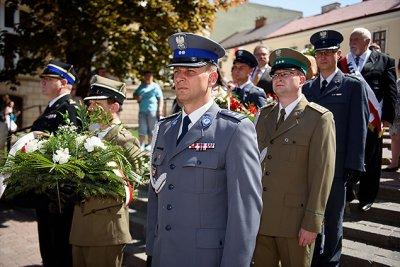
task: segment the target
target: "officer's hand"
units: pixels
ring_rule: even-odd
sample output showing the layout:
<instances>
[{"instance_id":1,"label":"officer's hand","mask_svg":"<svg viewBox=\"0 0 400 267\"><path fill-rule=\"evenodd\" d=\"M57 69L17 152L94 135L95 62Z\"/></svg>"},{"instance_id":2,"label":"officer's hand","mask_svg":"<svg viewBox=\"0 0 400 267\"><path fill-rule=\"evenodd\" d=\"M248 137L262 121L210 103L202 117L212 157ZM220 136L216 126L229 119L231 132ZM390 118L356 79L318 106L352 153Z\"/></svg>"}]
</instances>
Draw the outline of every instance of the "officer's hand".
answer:
<instances>
[{"instance_id":1,"label":"officer's hand","mask_svg":"<svg viewBox=\"0 0 400 267\"><path fill-rule=\"evenodd\" d=\"M151 267L152 263L152 256L149 256L148 254L146 264L147 267Z\"/></svg>"},{"instance_id":2,"label":"officer's hand","mask_svg":"<svg viewBox=\"0 0 400 267\"><path fill-rule=\"evenodd\" d=\"M298 235L299 239L299 245L304 247L311 244L313 242L314 242L317 236L317 233L307 231L302 228L301 228Z\"/></svg>"}]
</instances>

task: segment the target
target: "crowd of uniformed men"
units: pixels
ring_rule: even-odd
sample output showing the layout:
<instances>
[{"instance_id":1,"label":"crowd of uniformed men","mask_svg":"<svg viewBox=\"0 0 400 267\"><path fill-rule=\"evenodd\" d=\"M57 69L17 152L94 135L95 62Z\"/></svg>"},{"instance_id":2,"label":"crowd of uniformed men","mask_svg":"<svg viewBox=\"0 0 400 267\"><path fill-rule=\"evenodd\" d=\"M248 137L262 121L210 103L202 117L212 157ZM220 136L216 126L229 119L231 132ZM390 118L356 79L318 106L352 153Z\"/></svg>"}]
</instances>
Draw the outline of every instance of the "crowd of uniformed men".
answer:
<instances>
[{"instance_id":1,"label":"crowd of uniformed men","mask_svg":"<svg viewBox=\"0 0 400 267\"><path fill-rule=\"evenodd\" d=\"M315 49L315 61L319 72L310 74L312 68L309 58L293 49L280 48L270 52L266 46L256 46L254 54L244 50L237 50L232 69L233 82L227 87L246 105L253 102L260 109L254 124L244 115L220 108L213 102L212 91L221 81L218 62L225 54L225 50L217 43L207 38L189 33L175 33L168 40L174 55L171 61L176 97L183 110L158 121L153 135L147 216L146 249L149 266L194 267L231 266L339 266L343 235L342 226L345 203L358 197L360 210L368 212L377 194L381 169L382 145L382 124L387 126L394 122L397 92L394 60L382 53L368 49L372 35L365 28L356 28L351 34L349 42L350 54L342 54L340 48L343 38L339 32L331 30L317 32L309 38ZM64 206L61 214L48 200L42 198L36 206L41 254L44 266L121 266L124 245L132 241L129 231L128 208L124 202L111 199L87 199ZM47 108L32 126L32 130L54 132L63 122L61 113L67 111L72 123L79 125L73 103L70 99L70 91L77 78L72 65L52 60L46 67L41 77L43 92L51 100ZM137 141L124 129L117 115L125 98L125 84L95 75L92 81L89 96L85 99L91 108L101 106L114 116L111 125L100 125L96 132L99 137L117 143L133 154L132 148L139 149ZM265 105L268 96L273 96L276 101ZM67 194L72 190L66 186L60 190Z\"/></svg>"}]
</instances>

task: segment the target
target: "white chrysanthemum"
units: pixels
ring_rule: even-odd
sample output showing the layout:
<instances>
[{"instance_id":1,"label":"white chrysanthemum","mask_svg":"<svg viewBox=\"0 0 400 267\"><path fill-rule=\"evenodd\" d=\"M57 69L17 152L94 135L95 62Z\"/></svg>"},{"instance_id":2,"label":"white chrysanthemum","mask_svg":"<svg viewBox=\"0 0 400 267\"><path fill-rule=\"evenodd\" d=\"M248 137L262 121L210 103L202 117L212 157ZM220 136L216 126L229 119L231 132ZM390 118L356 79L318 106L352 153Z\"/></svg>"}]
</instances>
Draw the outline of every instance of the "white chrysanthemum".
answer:
<instances>
[{"instance_id":1,"label":"white chrysanthemum","mask_svg":"<svg viewBox=\"0 0 400 267\"><path fill-rule=\"evenodd\" d=\"M28 153L33 152L37 150L38 150L39 146L38 148L38 142L40 142L36 139L34 139L30 141L25 145L26 152Z\"/></svg>"},{"instance_id":2,"label":"white chrysanthemum","mask_svg":"<svg viewBox=\"0 0 400 267\"><path fill-rule=\"evenodd\" d=\"M45 151L43 150L45 145L47 142L47 140L40 140L39 142L38 140L37 146L39 151L43 153Z\"/></svg>"},{"instance_id":3,"label":"white chrysanthemum","mask_svg":"<svg viewBox=\"0 0 400 267\"><path fill-rule=\"evenodd\" d=\"M85 149L89 152L93 152L96 147L103 149L107 148L100 138L93 136L94 137L87 138L84 144Z\"/></svg>"},{"instance_id":4,"label":"white chrysanthemum","mask_svg":"<svg viewBox=\"0 0 400 267\"><path fill-rule=\"evenodd\" d=\"M87 137L86 135L79 135L76 139L76 145L78 146L82 144L85 140Z\"/></svg>"},{"instance_id":5,"label":"white chrysanthemum","mask_svg":"<svg viewBox=\"0 0 400 267\"><path fill-rule=\"evenodd\" d=\"M56 150L56 152L57 153L53 154L53 162L61 164L67 163L68 162L70 157L71 157L69 153L69 149L67 148L64 149L63 148Z\"/></svg>"}]
</instances>

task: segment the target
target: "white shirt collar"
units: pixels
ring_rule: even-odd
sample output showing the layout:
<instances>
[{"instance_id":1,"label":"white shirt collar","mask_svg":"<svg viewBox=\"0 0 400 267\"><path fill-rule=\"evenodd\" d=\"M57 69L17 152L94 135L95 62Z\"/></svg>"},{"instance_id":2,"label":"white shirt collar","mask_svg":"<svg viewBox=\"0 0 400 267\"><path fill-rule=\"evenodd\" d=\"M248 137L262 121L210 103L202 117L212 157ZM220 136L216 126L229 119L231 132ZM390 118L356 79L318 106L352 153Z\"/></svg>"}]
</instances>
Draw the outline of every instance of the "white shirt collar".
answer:
<instances>
[{"instance_id":1,"label":"white shirt collar","mask_svg":"<svg viewBox=\"0 0 400 267\"><path fill-rule=\"evenodd\" d=\"M370 49L367 49L364 53L359 56L359 60L358 69L360 71L362 70L365 64L372 52ZM354 61L357 56L353 54L352 54Z\"/></svg>"},{"instance_id":2,"label":"white shirt collar","mask_svg":"<svg viewBox=\"0 0 400 267\"><path fill-rule=\"evenodd\" d=\"M299 97L287 106L286 105L285 111L285 115L284 119L286 120L287 118L290 114L300 101L303 95L302 93ZM280 112L283 107L280 102L279 105L279 114L277 120L278 120L280 116Z\"/></svg>"},{"instance_id":3,"label":"white shirt collar","mask_svg":"<svg viewBox=\"0 0 400 267\"><path fill-rule=\"evenodd\" d=\"M60 95L55 98L54 98L49 102L48 106L50 107L58 100L66 95L70 94L68 93L64 93Z\"/></svg>"},{"instance_id":4,"label":"white shirt collar","mask_svg":"<svg viewBox=\"0 0 400 267\"><path fill-rule=\"evenodd\" d=\"M252 82L249 78L247 81L248 82L246 82L238 87L242 89L249 84L253 83Z\"/></svg>"},{"instance_id":5,"label":"white shirt collar","mask_svg":"<svg viewBox=\"0 0 400 267\"><path fill-rule=\"evenodd\" d=\"M320 86L322 86L322 81L325 80L327 81L327 85L328 85L337 73L339 69L336 67L335 71L326 78L324 79L322 75L320 73Z\"/></svg>"},{"instance_id":6,"label":"white shirt collar","mask_svg":"<svg viewBox=\"0 0 400 267\"><path fill-rule=\"evenodd\" d=\"M178 136L180 135L182 131L183 119L186 115L188 115L191 121L191 122L188 127L189 130L202 116L209 108L213 105L214 101L212 98L210 101L196 110L189 114L189 115L185 113L184 109L182 109L182 115L180 127L179 131Z\"/></svg>"}]
</instances>

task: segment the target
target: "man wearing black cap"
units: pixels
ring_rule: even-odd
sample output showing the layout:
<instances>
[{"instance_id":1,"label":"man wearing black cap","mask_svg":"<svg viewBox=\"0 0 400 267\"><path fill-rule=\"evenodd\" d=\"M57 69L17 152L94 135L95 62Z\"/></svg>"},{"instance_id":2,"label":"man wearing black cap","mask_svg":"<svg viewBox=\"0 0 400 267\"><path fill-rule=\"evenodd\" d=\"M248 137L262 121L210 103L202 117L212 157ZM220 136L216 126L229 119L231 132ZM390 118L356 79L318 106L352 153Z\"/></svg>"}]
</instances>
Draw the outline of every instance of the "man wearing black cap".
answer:
<instances>
[{"instance_id":1,"label":"man wearing black cap","mask_svg":"<svg viewBox=\"0 0 400 267\"><path fill-rule=\"evenodd\" d=\"M178 33L169 37L169 43L173 51L173 58L170 66L174 68L174 79L176 95L182 106L182 112L163 119L157 125L152 145L151 174L150 178L146 241L146 252L152 259L152 267L175 267L180 266L203 267L241 267L250 265L259 224L261 209L261 172L255 132L253 123L243 115L219 108L213 100L211 92L218 79L218 59L225 55L224 49L217 43L207 38L189 33Z\"/></svg>"},{"instance_id":2,"label":"man wearing black cap","mask_svg":"<svg viewBox=\"0 0 400 267\"><path fill-rule=\"evenodd\" d=\"M77 77L72 65L65 63L52 60L46 67L41 75L42 94L47 97L50 101L44 112L33 124L31 128L32 131L39 131L53 133L57 130L59 126L70 123L77 125L78 123L75 104L71 99L70 93L73 85L76 83ZM40 250L42 258L43 266L72 266L72 260L71 247L68 242L73 210L73 203L66 202L60 214L56 200L50 200L42 195L41 200L36 209ZM72 189L65 185L60 185L60 192L71 194ZM63 114L67 115L69 122L65 121Z\"/></svg>"},{"instance_id":3,"label":"man wearing black cap","mask_svg":"<svg viewBox=\"0 0 400 267\"><path fill-rule=\"evenodd\" d=\"M128 206L131 195L127 195L125 201L112 198L92 198L86 199L75 206L70 236L70 241L72 245L73 257L73 265L78 267L83 266L121 266L123 258L123 250L125 245L132 242L132 238L129 231L129 217ZM127 159L134 163L134 158L140 149L138 140L131 135L123 126L119 118L118 113L125 99L126 92L124 83L96 75L92 78L89 96L83 100L88 101L89 111L100 107L110 115L110 122L101 122L95 130L98 137L108 141L123 148ZM123 179L120 181L126 186Z\"/></svg>"},{"instance_id":4,"label":"man wearing black cap","mask_svg":"<svg viewBox=\"0 0 400 267\"><path fill-rule=\"evenodd\" d=\"M263 209L254 257L255 267L274 266L294 266L310 266L314 247L314 243L317 233L321 232L324 213L334 174L335 148L335 130L332 112L316 104L308 101L301 92L301 88L306 80L305 76L310 64L308 58L293 49L283 48L272 52L270 57L273 88L280 102L270 104L262 108L256 121L257 139L261 157L263 193Z\"/></svg>"},{"instance_id":5,"label":"man wearing black cap","mask_svg":"<svg viewBox=\"0 0 400 267\"><path fill-rule=\"evenodd\" d=\"M238 50L235 54L236 57L233 62L232 71L232 76L233 82L235 86L232 91L233 93L237 95L240 100L242 104L246 105L253 104L260 108L266 104L266 95L263 89L254 85L250 78L252 72L257 65L257 60L253 54L245 50Z\"/></svg>"},{"instance_id":6,"label":"man wearing black cap","mask_svg":"<svg viewBox=\"0 0 400 267\"><path fill-rule=\"evenodd\" d=\"M340 54L340 44L344 39L339 32L331 30L324 30L311 35L310 42L314 45L316 62L319 69L320 75L303 86L303 92L307 99L320 105L330 110L334 116L336 131L336 150L335 175L325 213L324 228L322 235L318 236L314 252L313 266L338 266L340 261L343 233L342 227L345 202L345 186L347 179L352 179L365 171L364 164L364 155L369 113L366 90L360 80L355 77L343 73L336 67Z\"/></svg>"}]
</instances>

